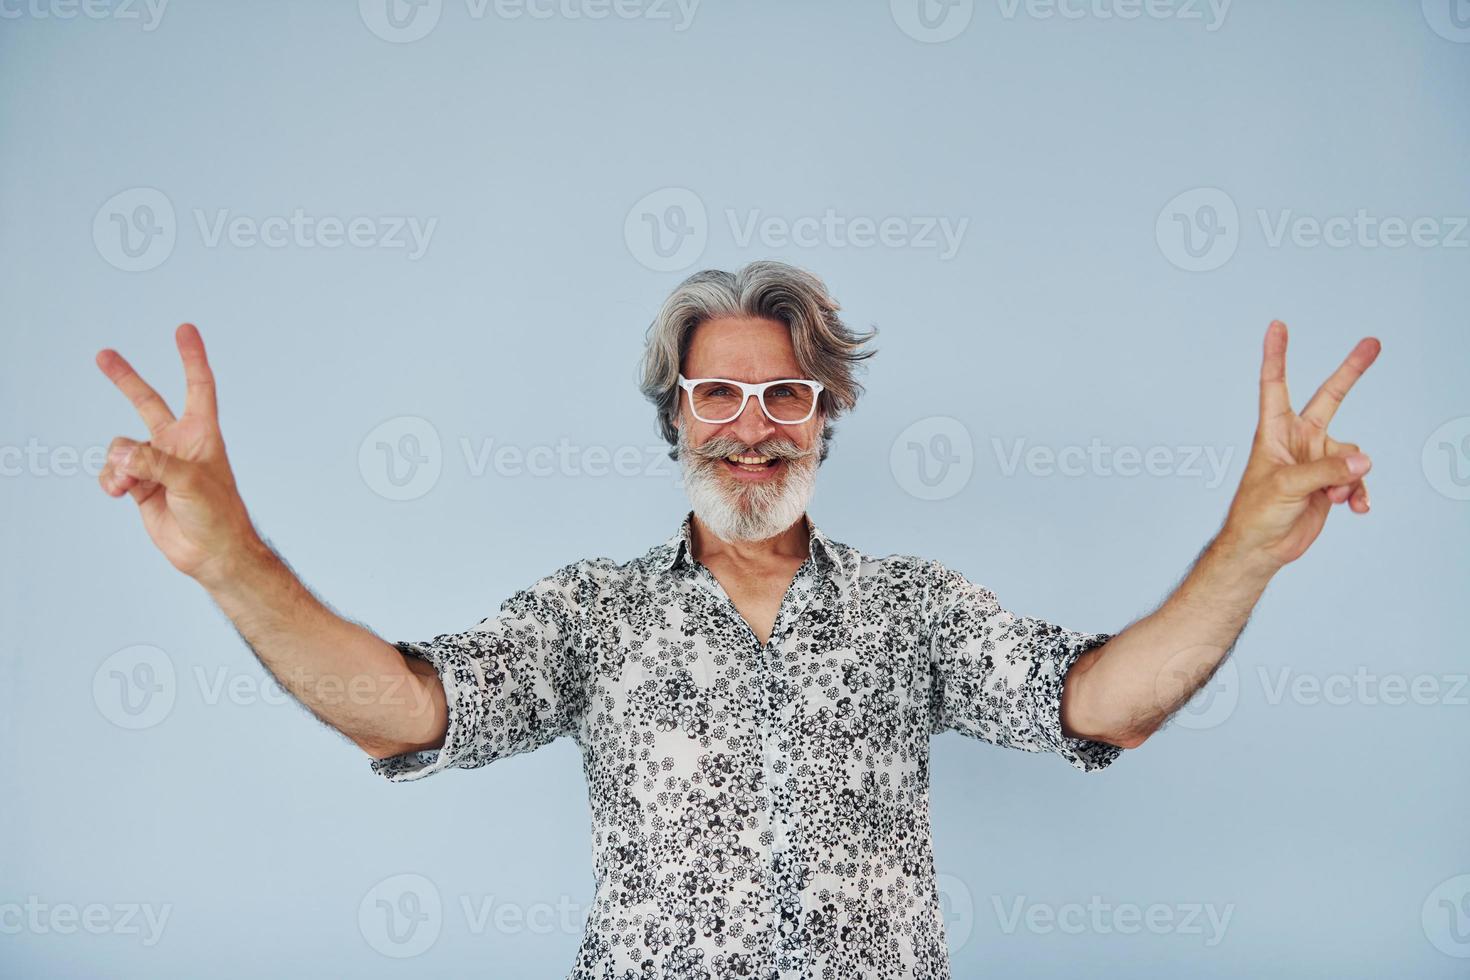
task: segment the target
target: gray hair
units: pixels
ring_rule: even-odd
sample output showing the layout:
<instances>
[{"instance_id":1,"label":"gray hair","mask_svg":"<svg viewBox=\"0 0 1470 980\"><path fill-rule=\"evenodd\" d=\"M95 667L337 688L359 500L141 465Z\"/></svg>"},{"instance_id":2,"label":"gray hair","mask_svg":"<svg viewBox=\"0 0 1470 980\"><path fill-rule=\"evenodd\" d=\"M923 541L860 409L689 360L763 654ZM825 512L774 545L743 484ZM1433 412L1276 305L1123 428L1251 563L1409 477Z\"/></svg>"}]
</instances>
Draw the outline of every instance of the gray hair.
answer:
<instances>
[{"instance_id":1,"label":"gray hair","mask_svg":"<svg viewBox=\"0 0 1470 980\"><path fill-rule=\"evenodd\" d=\"M804 373L824 385L817 404L825 419L819 463L825 459L833 431L831 420L852 409L864 388L854 377L853 366L877 352L861 347L877 334L876 326L864 334L851 331L837 315L840 305L830 296L824 283L810 272L784 263L766 260L753 262L734 273L707 269L688 276L666 300L648 329L641 367L640 391L656 406L659 430L671 446L670 458L678 459L678 430L674 424L681 394L677 381L695 327L708 320L732 316L759 317L783 323L789 328L795 355Z\"/></svg>"}]
</instances>

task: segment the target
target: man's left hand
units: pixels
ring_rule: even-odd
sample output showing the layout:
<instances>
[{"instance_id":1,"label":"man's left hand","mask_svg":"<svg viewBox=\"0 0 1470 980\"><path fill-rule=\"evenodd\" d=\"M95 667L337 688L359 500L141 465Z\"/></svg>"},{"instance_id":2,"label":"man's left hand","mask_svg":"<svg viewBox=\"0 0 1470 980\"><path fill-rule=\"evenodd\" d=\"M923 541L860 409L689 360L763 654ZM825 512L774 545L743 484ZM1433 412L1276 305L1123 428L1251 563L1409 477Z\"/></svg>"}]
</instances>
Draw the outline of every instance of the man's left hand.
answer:
<instances>
[{"instance_id":1,"label":"man's left hand","mask_svg":"<svg viewBox=\"0 0 1470 980\"><path fill-rule=\"evenodd\" d=\"M1299 415L1292 410L1285 377L1286 324L1273 320L1266 333L1260 381L1260 415L1251 453L1221 534L1240 556L1261 560L1273 570L1299 558L1317 538L1333 505L1347 501L1352 512L1366 514L1369 509L1368 491L1363 478L1372 463L1356 444L1335 439L1327 433L1328 424L1351 387L1377 357L1382 347L1376 338L1364 338L1321 386Z\"/></svg>"}]
</instances>

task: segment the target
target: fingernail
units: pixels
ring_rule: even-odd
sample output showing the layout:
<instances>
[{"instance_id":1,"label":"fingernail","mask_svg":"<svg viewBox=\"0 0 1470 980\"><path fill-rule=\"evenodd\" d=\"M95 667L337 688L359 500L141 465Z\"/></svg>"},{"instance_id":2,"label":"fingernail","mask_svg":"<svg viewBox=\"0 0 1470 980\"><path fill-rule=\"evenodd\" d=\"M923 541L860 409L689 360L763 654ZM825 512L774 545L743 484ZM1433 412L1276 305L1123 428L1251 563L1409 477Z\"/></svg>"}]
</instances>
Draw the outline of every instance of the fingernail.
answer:
<instances>
[{"instance_id":1,"label":"fingernail","mask_svg":"<svg viewBox=\"0 0 1470 980\"><path fill-rule=\"evenodd\" d=\"M1359 453L1355 453L1350 455L1345 459L1350 472L1356 475L1360 475L1369 469L1369 459L1365 454Z\"/></svg>"},{"instance_id":2,"label":"fingernail","mask_svg":"<svg viewBox=\"0 0 1470 980\"><path fill-rule=\"evenodd\" d=\"M135 450L132 446L122 449L116 461L119 468L126 468L129 464L134 455Z\"/></svg>"}]
</instances>

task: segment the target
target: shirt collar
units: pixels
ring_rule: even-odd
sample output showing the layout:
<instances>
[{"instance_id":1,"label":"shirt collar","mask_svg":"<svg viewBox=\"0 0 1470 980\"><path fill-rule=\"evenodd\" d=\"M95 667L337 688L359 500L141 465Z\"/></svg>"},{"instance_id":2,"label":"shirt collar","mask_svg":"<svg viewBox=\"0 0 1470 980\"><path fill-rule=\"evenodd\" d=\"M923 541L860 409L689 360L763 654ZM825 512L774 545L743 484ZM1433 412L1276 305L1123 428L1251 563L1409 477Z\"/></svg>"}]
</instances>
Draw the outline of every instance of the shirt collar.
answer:
<instances>
[{"instance_id":1,"label":"shirt collar","mask_svg":"<svg viewBox=\"0 0 1470 980\"><path fill-rule=\"evenodd\" d=\"M856 573L860 556L857 551L849 546L833 540L823 533L807 514L806 519L809 530L809 553L823 563L836 570L839 575L850 578ZM648 558L657 572L665 572L688 560L688 556L692 549L692 529L693 511L689 510L686 514L679 529L667 541L650 550Z\"/></svg>"}]
</instances>

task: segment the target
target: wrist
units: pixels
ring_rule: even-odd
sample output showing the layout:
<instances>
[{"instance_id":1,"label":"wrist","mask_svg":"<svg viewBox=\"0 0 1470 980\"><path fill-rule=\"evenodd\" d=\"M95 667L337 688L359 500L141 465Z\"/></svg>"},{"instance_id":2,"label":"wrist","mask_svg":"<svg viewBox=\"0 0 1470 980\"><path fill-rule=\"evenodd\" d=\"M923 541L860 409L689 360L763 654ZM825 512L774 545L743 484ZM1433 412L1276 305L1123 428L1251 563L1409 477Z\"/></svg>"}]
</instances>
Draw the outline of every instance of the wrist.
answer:
<instances>
[{"instance_id":1,"label":"wrist","mask_svg":"<svg viewBox=\"0 0 1470 980\"><path fill-rule=\"evenodd\" d=\"M251 587L251 583L260 581L279 561L274 553L253 530L242 537L237 542L205 564L193 577L216 598Z\"/></svg>"},{"instance_id":2,"label":"wrist","mask_svg":"<svg viewBox=\"0 0 1470 980\"><path fill-rule=\"evenodd\" d=\"M1235 570L1242 577L1259 581L1263 586L1284 565L1262 546L1254 542L1249 535L1227 523L1211 542L1208 550L1216 560Z\"/></svg>"}]
</instances>

